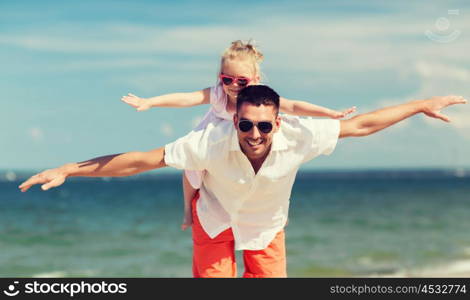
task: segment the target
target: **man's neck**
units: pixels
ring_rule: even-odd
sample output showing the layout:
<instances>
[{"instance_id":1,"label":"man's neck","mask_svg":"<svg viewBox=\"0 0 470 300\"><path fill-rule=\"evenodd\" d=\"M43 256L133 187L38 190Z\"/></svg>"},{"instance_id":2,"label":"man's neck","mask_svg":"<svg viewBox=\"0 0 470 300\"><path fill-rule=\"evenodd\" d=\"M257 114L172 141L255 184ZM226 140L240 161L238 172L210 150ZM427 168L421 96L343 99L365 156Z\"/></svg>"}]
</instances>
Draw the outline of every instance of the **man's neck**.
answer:
<instances>
[{"instance_id":1,"label":"man's neck","mask_svg":"<svg viewBox=\"0 0 470 300\"><path fill-rule=\"evenodd\" d=\"M248 158L248 159L252 166L255 174L257 174L259 170L262 166L262 165L266 159L270 152L270 148L269 150L263 157L256 159L252 159Z\"/></svg>"}]
</instances>

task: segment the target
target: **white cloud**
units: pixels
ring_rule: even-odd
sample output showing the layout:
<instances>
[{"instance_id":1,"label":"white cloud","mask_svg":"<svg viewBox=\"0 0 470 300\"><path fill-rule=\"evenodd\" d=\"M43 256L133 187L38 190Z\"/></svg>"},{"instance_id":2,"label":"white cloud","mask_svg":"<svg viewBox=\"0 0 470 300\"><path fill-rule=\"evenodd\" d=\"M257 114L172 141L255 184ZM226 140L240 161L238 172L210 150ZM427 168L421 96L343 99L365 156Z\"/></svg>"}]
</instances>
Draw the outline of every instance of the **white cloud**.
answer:
<instances>
[{"instance_id":1,"label":"white cloud","mask_svg":"<svg viewBox=\"0 0 470 300\"><path fill-rule=\"evenodd\" d=\"M165 123L160 126L160 133L167 137L170 137L174 135L174 130L172 126L168 123Z\"/></svg>"},{"instance_id":2,"label":"white cloud","mask_svg":"<svg viewBox=\"0 0 470 300\"><path fill-rule=\"evenodd\" d=\"M215 26L181 27L159 28L155 26L141 26L122 24L100 26L96 24L93 28L78 24L69 24L57 25L61 30L54 30L54 33L44 34L44 30L40 30L36 33L22 34L0 34L0 44L6 44L32 50L69 53L132 53L136 54L170 52L178 54L206 54L212 52L208 49L217 49L221 47L215 47L218 43L214 36L220 36L227 33L223 27ZM204 39L210 35L212 38Z\"/></svg>"},{"instance_id":3,"label":"white cloud","mask_svg":"<svg viewBox=\"0 0 470 300\"><path fill-rule=\"evenodd\" d=\"M37 127L34 127L29 129L28 133L32 140L36 141L37 142L42 141L44 138L44 132L41 128Z\"/></svg>"},{"instance_id":4,"label":"white cloud","mask_svg":"<svg viewBox=\"0 0 470 300\"><path fill-rule=\"evenodd\" d=\"M73 71L94 70L113 69L136 68L150 68L162 70L186 70L215 71L207 63L203 63L199 61L192 61L182 64L175 64L175 62L157 58L153 59L147 58L136 58L134 59L126 59L86 60L80 59L64 63L48 69L52 71L62 71L66 70Z\"/></svg>"},{"instance_id":5,"label":"white cloud","mask_svg":"<svg viewBox=\"0 0 470 300\"><path fill-rule=\"evenodd\" d=\"M439 62L417 61L414 66L415 76L418 76L421 84L418 90L405 97L394 99L385 99L379 102L381 107L394 105L415 99L426 99L433 96L444 96L454 94L470 98L470 88L468 85L470 78L470 73L468 69L455 65ZM456 105L452 107L445 108L442 113L450 117L452 122L450 124L430 117L424 117L423 119L426 124L433 127L450 127L456 130L460 134L466 137L470 138L470 104L464 105ZM397 125L401 127L406 129L406 125Z\"/></svg>"},{"instance_id":6,"label":"white cloud","mask_svg":"<svg viewBox=\"0 0 470 300\"><path fill-rule=\"evenodd\" d=\"M191 129L193 129L198 125L199 125L203 118L203 116L196 116L196 117L192 119L190 123Z\"/></svg>"},{"instance_id":7,"label":"white cloud","mask_svg":"<svg viewBox=\"0 0 470 300\"><path fill-rule=\"evenodd\" d=\"M11 182L16 180L17 179L17 175L12 171L7 171L5 174L5 178L6 180Z\"/></svg>"},{"instance_id":8,"label":"white cloud","mask_svg":"<svg viewBox=\"0 0 470 300\"><path fill-rule=\"evenodd\" d=\"M470 64L470 58L467 53L470 48L470 24L462 9L460 16L452 20L451 27L462 31L461 37L450 43L441 45L430 40L423 34L427 30L434 30L436 19L446 15L446 10L460 7L446 7L448 3L429 5L400 1L388 2L367 1L354 6L346 1L318 3L319 11L313 3L305 0L294 4L288 2L250 5L250 9L241 8L228 19L220 14L221 8L207 10L204 2L197 11L182 11L177 17L188 17L186 22L177 22L161 12L175 12L175 3L168 4L168 10L156 10L160 4L138 3L122 3L116 7L105 3L85 5L63 4L53 5L54 13L41 11L37 5L33 7L39 16L34 17L30 4L23 5L31 10L27 16L20 13L10 17L0 31L0 51L7 59L2 67L19 76L11 76L13 85L18 85L14 78L24 78L23 73L40 79L37 75L58 72L61 77L63 71L83 71L83 75L73 73L70 79L79 82L80 76L96 76L87 70L112 70L99 78L112 87L127 88L132 92L146 96L204 86L206 81L211 83L217 68L219 55L233 40L253 38L258 41L266 58L262 66L279 89L283 88L287 96L297 91L313 98L317 88L323 97L330 91L324 90L331 87L331 98L322 103L333 108L348 107L344 102L354 101L361 113L371 110L417 98L454 93L469 97L467 68ZM358 90L369 91L371 84L368 77L375 76L377 81L391 79L389 86L375 87L374 95L381 94L405 95L384 100L377 105L367 104L353 94ZM469 136L467 105L448 109L456 130ZM406 137L399 128L414 130L425 129L426 124L417 129L414 125L424 119L434 126L449 126L443 122L426 118L413 118L410 127L408 121L396 125L400 136ZM175 120L168 120L169 124L157 128L158 132L168 137L179 131ZM36 119L39 107L63 105L62 100L50 104L39 88L34 93L47 100L38 104L33 112ZM39 128L28 130L28 138L37 140L44 139L44 132ZM344 100L335 95L339 90L342 97L352 89L351 97ZM30 89L21 89L28 93L17 96L23 98L34 92ZM270 18L259 18L261 9ZM64 84L69 93L76 86ZM140 19L135 16L150 15L154 18ZM104 88L103 96L114 89ZM62 83L58 82L57 91L58 96ZM96 117L96 112L90 112L90 118ZM409 86L403 83L411 78ZM396 82L397 74L402 75ZM312 80L317 82L312 88Z\"/></svg>"},{"instance_id":9,"label":"white cloud","mask_svg":"<svg viewBox=\"0 0 470 300\"><path fill-rule=\"evenodd\" d=\"M282 72L289 76L294 76L298 73L323 73L324 77L317 80L328 82L338 79L333 74L356 76L372 70L393 70L404 77L419 76L422 86L405 99L390 99L396 102L413 98L440 94L444 92L469 92L464 87L470 79L470 72L462 66L470 66L470 60L465 50L470 48L470 39L463 34L456 41L443 45L430 40L423 34L427 30L435 30L435 20L447 12L420 6L408 5L409 11L404 11L396 5L387 4L382 7L393 11L384 18L380 15L333 17L329 14L322 16L297 11L293 19L291 13L274 10L269 19L252 18L253 21L235 26L222 25L218 22L209 25L177 26L163 26L136 25L128 22L116 23L88 23L64 22L55 24L54 28L35 28L26 33L0 34L0 44L11 45L33 50L85 54L123 54L132 56L124 59L82 60L67 62L59 62L48 70L74 70L140 68L149 67L162 70L180 70L188 74L199 72L215 73L218 56L231 40L254 38L258 40L266 58L265 64L272 70ZM161 74L150 75L142 74L129 76L122 74L113 79L145 92L154 92L156 84L162 86L173 80L162 78ZM470 25L461 15L454 18L448 17L453 28L466 32L470 31ZM190 54L193 58L189 62L176 57L168 58L168 54L185 56ZM141 56L165 57L161 60ZM300 74L299 83L303 80ZM137 9L145 9L145 5Z\"/></svg>"},{"instance_id":10,"label":"white cloud","mask_svg":"<svg viewBox=\"0 0 470 300\"><path fill-rule=\"evenodd\" d=\"M425 79L431 78L429 79L443 78L451 80L466 81L470 81L470 71L464 68L436 62L431 63L422 61L418 61L415 66L416 66L416 71Z\"/></svg>"},{"instance_id":11,"label":"white cloud","mask_svg":"<svg viewBox=\"0 0 470 300\"><path fill-rule=\"evenodd\" d=\"M434 16L416 18L392 16L393 23L381 17L373 16L366 18L352 17L340 18L321 18L301 17L289 19L281 15L275 15L267 20L253 19L254 22L236 26L210 25L161 27L118 23L101 25L95 24L86 26L82 24L64 23L51 34L44 34L40 27L36 33L22 34L0 34L0 43L35 50L71 53L97 53L106 54L113 53L142 54L172 53L179 55L204 55L217 56L227 47L232 40L254 38L259 40L264 50L270 54L267 58L274 67L291 68L295 70L310 70L314 68L318 70L364 70L396 67L399 64L406 64L418 54L425 57L434 57L438 60L446 60L457 61L461 59L468 61L467 54L461 49L469 49L470 40L464 36L449 44L443 45L428 40L422 32L433 26ZM466 22L458 25L463 32L470 30L470 24ZM453 46L459 44L458 49Z\"/></svg>"},{"instance_id":12,"label":"white cloud","mask_svg":"<svg viewBox=\"0 0 470 300\"><path fill-rule=\"evenodd\" d=\"M465 133L465 136L470 138L470 105L466 103L465 107L459 107L459 110L457 111L452 112L448 113L448 114L451 119L452 123L461 133Z\"/></svg>"}]
</instances>

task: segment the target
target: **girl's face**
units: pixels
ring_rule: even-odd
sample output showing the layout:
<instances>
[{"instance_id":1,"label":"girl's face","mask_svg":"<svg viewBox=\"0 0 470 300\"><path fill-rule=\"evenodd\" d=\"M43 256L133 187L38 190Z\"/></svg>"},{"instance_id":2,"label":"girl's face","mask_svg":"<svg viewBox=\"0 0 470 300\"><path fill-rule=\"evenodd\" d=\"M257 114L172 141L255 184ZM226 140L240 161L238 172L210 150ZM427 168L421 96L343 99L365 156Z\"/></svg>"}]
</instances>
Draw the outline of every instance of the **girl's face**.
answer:
<instances>
[{"instance_id":1,"label":"girl's face","mask_svg":"<svg viewBox=\"0 0 470 300\"><path fill-rule=\"evenodd\" d=\"M254 68L253 63L248 60L233 59L235 60L225 60L222 69L222 75L226 75L232 77L243 77L249 79L248 85L253 85L259 83L259 76L255 72ZM224 92L228 95L230 99L236 99L238 92L246 86L239 84L237 80L233 80L229 85L222 83L223 88Z\"/></svg>"}]
</instances>

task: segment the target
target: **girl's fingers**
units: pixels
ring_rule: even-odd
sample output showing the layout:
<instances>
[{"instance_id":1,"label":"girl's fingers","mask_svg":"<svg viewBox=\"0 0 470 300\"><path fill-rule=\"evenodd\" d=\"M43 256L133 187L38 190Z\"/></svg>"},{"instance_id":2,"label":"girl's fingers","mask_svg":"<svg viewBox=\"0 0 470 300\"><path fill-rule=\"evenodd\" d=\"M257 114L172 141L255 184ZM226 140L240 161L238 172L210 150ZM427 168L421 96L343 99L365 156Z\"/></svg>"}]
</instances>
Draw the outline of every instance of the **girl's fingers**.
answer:
<instances>
[{"instance_id":1,"label":"girl's fingers","mask_svg":"<svg viewBox=\"0 0 470 300\"><path fill-rule=\"evenodd\" d=\"M344 116L348 114L352 113L356 111L356 107L352 107L348 109L343 112L343 114Z\"/></svg>"},{"instance_id":2,"label":"girl's fingers","mask_svg":"<svg viewBox=\"0 0 470 300\"><path fill-rule=\"evenodd\" d=\"M132 101L132 99L122 99L123 102L130 105L134 107L137 107L137 104Z\"/></svg>"}]
</instances>

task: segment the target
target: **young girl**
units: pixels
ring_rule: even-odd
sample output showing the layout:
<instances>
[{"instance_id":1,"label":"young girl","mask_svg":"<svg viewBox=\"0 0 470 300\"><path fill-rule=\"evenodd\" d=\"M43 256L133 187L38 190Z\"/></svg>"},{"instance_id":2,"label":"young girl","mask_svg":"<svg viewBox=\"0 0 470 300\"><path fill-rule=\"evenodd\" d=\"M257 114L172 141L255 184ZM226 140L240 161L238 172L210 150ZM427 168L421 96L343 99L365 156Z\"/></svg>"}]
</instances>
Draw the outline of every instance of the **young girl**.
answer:
<instances>
[{"instance_id":1,"label":"young girl","mask_svg":"<svg viewBox=\"0 0 470 300\"><path fill-rule=\"evenodd\" d=\"M218 77L217 84L213 87L190 93L174 93L148 98L141 98L130 93L120 99L140 111L144 111L152 107L186 107L204 104L212 104L208 112L195 130L205 128L212 118L219 118L232 120L236 109L236 98L239 91L246 86L260 83L260 69L259 65L262 60L263 56L254 45L237 40L233 42L230 47L226 49L222 55ZM336 119L341 118L355 111L355 106L341 112L319 106L306 102L287 99L280 97L280 111L284 113L301 116L308 116L327 117ZM185 230L192 225L191 201L195 194L202 184L204 172L184 170L183 179L184 209L184 216L181 228Z\"/></svg>"}]
</instances>

